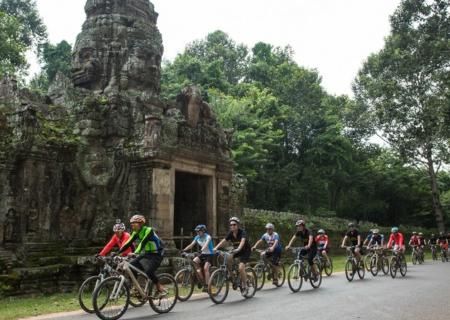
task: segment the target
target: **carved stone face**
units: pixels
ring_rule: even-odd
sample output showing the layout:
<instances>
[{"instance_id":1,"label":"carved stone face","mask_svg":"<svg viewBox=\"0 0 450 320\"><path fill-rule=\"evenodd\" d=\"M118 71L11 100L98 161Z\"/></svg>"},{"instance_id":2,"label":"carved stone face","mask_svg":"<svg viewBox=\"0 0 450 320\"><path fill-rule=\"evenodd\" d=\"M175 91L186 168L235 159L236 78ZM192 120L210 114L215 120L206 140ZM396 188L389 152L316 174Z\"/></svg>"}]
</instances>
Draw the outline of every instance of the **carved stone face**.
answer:
<instances>
[{"instance_id":1,"label":"carved stone face","mask_svg":"<svg viewBox=\"0 0 450 320\"><path fill-rule=\"evenodd\" d=\"M97 51L91 46L87 45L85 46L81 46L74 54L73 59L72 76L73 82L75 86L83 87L89 89L94 89L94 86L93 86L98 78L100 70L99 65L99 61L97 57Z\"/></svg>"},{"instance_id":2,"label":"carved stone face","mask_svg":"<svg viewBox=\"0 0 450 320\"><path fill-rule=\"evenodd\" d=\"M78 163L81 175L83 179L88 186L107 186L111 181L114 177L115 173L114 168L114 161L112 156L107 154L105 149L99 145L96 148L91 145L91 149L87 152L82 152L77 155L78 159Z\"/></svg>"}]
</instances>

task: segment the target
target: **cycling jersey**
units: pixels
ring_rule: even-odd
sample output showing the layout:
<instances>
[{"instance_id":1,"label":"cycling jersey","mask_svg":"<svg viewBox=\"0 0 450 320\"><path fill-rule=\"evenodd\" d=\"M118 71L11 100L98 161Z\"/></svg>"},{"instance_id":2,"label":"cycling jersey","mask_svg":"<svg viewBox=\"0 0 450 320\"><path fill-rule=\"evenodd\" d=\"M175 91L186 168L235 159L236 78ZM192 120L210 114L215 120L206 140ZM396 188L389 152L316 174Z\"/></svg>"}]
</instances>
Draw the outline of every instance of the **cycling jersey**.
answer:
<instances>
[{"instance_id":1,"label":"cycling jersey","mask_svg":"<svg viewBox=\"0 0 450 320\"><path fill-rule=\"evenodd\" d=\"M377 235L372 235L371 240L371 245L376 245L381 246L384 239L384 236L379 234L375 234Z\"/></svg>"},{"instance_id":2,"label":"cycling jersey","mask_svg":"<svg viewBox=\"0 0 450 320\"><path fill-rule=\"evenodd\" d=\"M296 232L295 236L300 239L304 246L307 246L309 243L309 237L312 236L312 240L311 249L316 249L316 243L313 235L310 231L310 230L306 228L305 227L303 231L297 231L297 234Z\"/></svg>"},{"instance_id":3,"label":"cycling jersey","mask_svg":"<svg viewBox=\"0 0 450 320\"><path fill-rule=\"evenodd\" d=\"M418 246L420 244L419 239L419 237L414 235L410 238L409 244L412 246Z\"/></svg>"},{"instance_id":4,"label":"cycling jersey","mask_svg":"<svg viewBox=\"0 0 450 320\"><path fill-rule=\"evenodd\" d=\"M399 233L391 233L387 246L389 248L393 245L400 246L398 247L403 247L404 245L404 237L402 233L398 232Z\"/></svg>"},{"instance_id":5,"label":"cycling jersey","mask_svg":"<svg viewBox=\"0 0 450 320\"><path fill-rule=\"evenodd\" d=\"M420 236L418 237L419 241L419 245L421 246L425 246L426 242L425 238Z\"/></svg>"},{"instance_id":6,"label":"cycling jersey","mask_svg":"<svg viewBox=\"0 0 450 320\"><path fill-rule=\"evenodd\" d=\"M327 248L329 239L327 235L318 235L315 240L317 244L320 248L325 249Z\"/></svg>"},{"instance_id":7,"label":"cycling jersey","mask_svg":"<svg viewBox=\"0 0 450 320\"><path fill-rule=\"evenodd\" d=\"M124 243L126 243L130 237L130 234L127 232L123 232L122 237L120 238L115 234L113 235L111 239L102 250L99 254L101 256L106 256L113 248L117 246L120 249ZM122 253L123 256L127 256L128 254L132 252L132 248L130 247Z\"/></svg>"},{"instance_id":8,"label":"cycling jersey","mask_svg":"<svg viewBox=\"0 0 450 320\"><path fill-rule=\"evenodd\" d=\"M121 249L120 253L127 249L132 245L134 241L138 241L139 243L134 253L138 254L143 253L162 254L162 244L160 239L151 227L144 226L138 231L133 231L130 238Z\"/></svg>"},{"instance_id":9,"label":"cycling jersey","mask_svg":"<svg viewBox=\"0 0 450 320\"><path fill-rule=\"evenodd\" d=\"M358 244L358 236L360 236L359 231L355 229L347 232L346 235L349 241L351 242L352 246L357 246Z\"/></svg>"},{"instance_id":10,"label":"cycling jersey","mask_svg":"<svg viewBox=\"0 0 450 320\"><path fill-rule=\"evenodd\" d=\"M242 239L245 239L244 248L243 246L242 251L251 251L251 247L249 241L246 231L242 230L243 229L238 229L236 236L234 235L232 231L229 232L225 239L230 242L232 243L234 249L238 248Z\"/></svg>"},{"instance_id":11,"label":"cycling jersey","mask_svg":"<svg viewBox=\"0 0 450 320\"><path fill-rule=\"evenodd\" d=\"M214 252L214 243L212 238L208 233L204 233L201 237L198 234L194 239L194 241L198 244L200 248L203 248L208 241L209 241L208 246L200 253L207 255L212 255Z\"/></svg>"},{"instance_id":12,"label":"cycling jersey","mask_svg":"<svg viewBox=\"0 0 450 320\"><path fill-rule=\"evenodd\" d=\"M261 241L262 240L269 246L267 247L272 247L277 239L278 241L278 243L276 247L275 246L275 250L281 250L282 246L281 245L280 238L278 234L279 233L273 232L272 234L266 233L261 237Z\"/></svg>"},{"instance_id":13,"label":"cycling jersey","mask_svg":"<svg viewBox=\"0 0 450 320\"><path fill-rule=\"evenodd\" d=\"M429 240L429 244L432 245L436 245L437 243L437 238L433 237L435 238L430 238Z\"/></svg>"},{"instance_id":14,"label":"cycling jersey","mask_svg":"<svg viewBox=\"0 0 450 320\"><path fill-rule=\"evenodd\" d=\"M448 242L448 240L446 236L440 236L438 239L438 243L441 244L447 244Z\"/></svg>"}]
</instances>

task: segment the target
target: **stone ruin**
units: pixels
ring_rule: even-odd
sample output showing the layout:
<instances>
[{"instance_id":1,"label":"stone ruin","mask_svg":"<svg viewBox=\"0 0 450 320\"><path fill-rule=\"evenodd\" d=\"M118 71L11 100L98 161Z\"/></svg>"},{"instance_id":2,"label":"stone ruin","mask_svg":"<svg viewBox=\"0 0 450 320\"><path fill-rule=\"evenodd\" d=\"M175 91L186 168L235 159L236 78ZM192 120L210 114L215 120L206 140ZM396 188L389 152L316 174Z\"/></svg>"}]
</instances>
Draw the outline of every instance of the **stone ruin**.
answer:
<instances>
[{"instance_id":1,"label":"stone ruin","mask_svg":"<svg viewBox=\"0 0 450 320\"><path fill-rule=\"evenodd\" d=\"M145 215L163 238L170 241L188 234L195 224L206 222L213 234L223 234L230 214L230 195L232 184L232 162L230 158L230 140L232 132L219 126L209 105L202 100L200 91L194 87L185 88L173 103L159 100L161 58L163 54L162 37L156 25L158 16L149 0L88 0L85 7L87 17L74 47L71 79L59 75L45 97L20 88L12 78L1 79L0 96L0 295L59 289L73 289L75 283L92 270L83 266L81 256L92 255L111 235L115 219L127 221L131 211L138 211Z\"/></svg>"}]
</instances>

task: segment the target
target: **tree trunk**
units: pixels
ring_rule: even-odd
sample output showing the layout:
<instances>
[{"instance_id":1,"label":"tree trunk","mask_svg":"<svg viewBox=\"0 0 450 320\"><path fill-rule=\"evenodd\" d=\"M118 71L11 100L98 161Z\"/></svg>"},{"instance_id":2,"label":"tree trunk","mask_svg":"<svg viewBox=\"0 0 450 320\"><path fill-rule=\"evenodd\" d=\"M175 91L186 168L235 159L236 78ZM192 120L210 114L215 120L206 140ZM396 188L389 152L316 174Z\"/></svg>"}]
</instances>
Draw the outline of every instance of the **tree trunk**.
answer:
<instances>
[{"instance_id":1,"label":"tree trunk","mask_svg":"<svg viewBox=\"0 0 450 320\"><path fill-rule=\"evenodd\" d=\"M432 201L434 213L438 229L441 232L446 232L445 217L441 203L439 190L437 182L437 176L434 168L432 152L432 147L427 145L427 169L430 180L430 184L432 195Z\"/></svg>"}]
</instances>

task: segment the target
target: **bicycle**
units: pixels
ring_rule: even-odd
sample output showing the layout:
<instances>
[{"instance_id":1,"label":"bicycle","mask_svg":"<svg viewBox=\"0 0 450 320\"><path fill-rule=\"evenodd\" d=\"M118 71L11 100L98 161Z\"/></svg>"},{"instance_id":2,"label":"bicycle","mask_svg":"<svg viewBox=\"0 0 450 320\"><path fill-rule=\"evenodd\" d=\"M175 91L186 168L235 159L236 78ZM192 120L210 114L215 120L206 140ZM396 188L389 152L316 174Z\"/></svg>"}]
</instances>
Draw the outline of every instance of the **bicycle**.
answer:
<instances>
[{"instance_id":1,"label":"bicycle","mask_svg":"<svg viewBox=\"0 0 450 320\"><path fill-rule=\"evenodd\" d=\"M314 260L318 265L321 271L323 270L328 277L331 276L331 275L333 271L333 264L332 259L327 255L325 258L322 254L321 250L319 248L318 251L315 257L314 256Z\"/></svg>"},{"instance_id":2,"label":"bicycle","mask_svg":"<svg viewBox=\"0 0 450 320\"><path fill-rule=\"evenodd\" d=\"M158 275L158 280L165 288L165 292L158 292L157 288L149 278L146 273L130 264L126 258L120 257L115 257L114 260L117 265L116 271L117 275L109 277L103 280L93 293L93 304L96 315L103 320L117 320L127 311L130 300L130 285L128 284L127 277L130 279L135 289L133 293L143 304L148 300L152 309L158 313L168 313L173 309L177 301L178 289L174 278L169 274L162 274Z\"/></svg>"},{"instance_id":3,"label":"bicycle","mask_svg":"<svg viewBox=\"0 0 450 320\"><path fill-rule=\"evenodd\" d=\"M278 267L278 271L277 276L278 281L273 284L277 287L280 287L284 285L286 275L285 266L281 263L279 263L279 266L274 266L272 262L265 256L266 250L260 250L256 249L257 252L261 254L264 253L264 255L260 255L260 261L254 266L254 270L256 275L256 280L257 285L256 290L258 291L262 289L264 285L267 273L267 280L275 279L274 276L274 271L275 267Z\"/></svg>"},{"instance_id":4,"label":"bicycle","mask_svg":"<svg viewBox=\"0 0 450 320\"><path fill-rule=\"evenodd\" d=\"M447 249L445 249L445 248L441 246L441 251L440 255L442 263L443 262L448 262Z\"/></svg>"},{"instance_id":5,"label":"bicycle","mask_svg":"<svg viewBox=\"0 0 450 320\"><path fill-rule=\"evenodd\" d=\"M359 276L360 280L364 279L365 273L365 266L362 258L358 260L355 255L354 252L355 246L350 246L352 247L346 247L347 253L347 260L345 266L345 273L346 277L349 282L353 281L356 272L357 274L358 272L358 278Z\"/></svg>"},{"instance_id":6,"label":"bicycle","mask_svg":"<svg viewBox=\"0 0 450 320\"><path fill-rule=\"evenodd\" d=\"M417 246L412 246L411 245L412 249L411 257L413 265L416 265L417 263L421 264L424 262L423 251Z\"/></svg>"},{"instance_id":7,"label":"bicycle","mask_svg":"<svg viewBox=\"0 0 450 320\"><path fill-rule=\"evenodd\" d=\"M304 281L310 281L311 286L315 289L319 288L321 284L322 280L322 276L320 268L315 261L312 268L309 263L305 263L305 259L302 253L304 253L305 249L304 247L298 247L296 248L292 248L292 252L294 253L295 257L293 264L289 266L288 273L288 285L292 292L298 292L301 288ZM312 275L312 269L315 269L317 271Z\"/></svg>"},{"instance_id":8,"label":"bicycle","mask_svg":"<svg viewBox=\"0 0 450 320\"><path fill-rule=\"evenodd\" d=\"M374 254L374 252L373 248L368 248L368 253L362 258L364 262L364 266L365 266L367 272L370 272L370 265L372 258Z\"/></svg>"},{"instance_id":9,"label":"bicycle","mask_svg":"<svg viewBox=\"0 0 450 320\"><path fill-rule=\"evenodd\" d=\"M249 299L255 295L257 284L255 271L250 267L246 267L245 270L247 278L246 285L247 290L243 290L242 285L241 277L236 259L234 258L230 269L227 262L232 253L224 251L217 251L217 254L223 258L223 260L219 265L218 269L214 271L211 275L208 286L208 293L210 298L214 303L219 304L223 303L228 296L230 283L232 284L233 291L239 288L243 297Z\"/></svg>"},{"instance_id":10,"label":"bicycle","mask_svg":"<svg viewBox=\"0 0 450 320\"><path fill-rule=\"evenodd\" d=\"M432 260L436 261L437 260L438 260L437 250L436 245L430 245L430 248L432 256Z\"/></svg>"},{"instance_id":11,"label":"bicycle","mask_svg":"<svg viewBox=\"0 0 450 320\"><path fill-rule=\"evenodd\" d=\"M95 260L99 263L103 263L103 266L100 271L98 275L87 278L82 284L79 289L78 294L78 300L81 308L86 312L91 314L96 312L93 307L93 293L103 280L113 275L116 275L113 265L112 257L106 257L98 256ZM141 307L145 303L138 300L130 299L130 304L134 307Z\"/></svg>"},{"instance_id":12,"label":"bicycle","mask_svg":"<svg viewBox=\"0 0 450 320\"><path fill-rule=\"evenodd\" d=\"M195 257L200 256L200 253L192 253L188 254L183 252L182 257L184 257L183 264L182 268L176 273L175 278L178 288L178 300L182 302L189 300L193 293L195 285L200 289L205 285L204 281L200 278L196 270L196 266L193 260ZM216 267L210 266L210 273L216 270Z\"/></svg>"},{"instance_id":13,"label":"bicycle","mask_svg":"<svg viewBox=\"0 0 450 320\"><path fill-rule=\"evenodd\" d=\"M370 271L373 276L377 276L380 269L386 276L389 272L389 260L383 251L383 248L378 246L373 248L374 252L370 261Z\"/></svg>"},{"instance_id":14,"label":"bicycle","mask_svg":"<svg viewBox=\"0 0 450 320\"><path fill-rule=\"evenodd\" d=\"M402 253L398 250L392 250L392 256L390 259L390 264L389 262L390 268L390 274L393 279L395 278L398 270L400 270L402 277L405 277L407 272L407 264L406 259L403 253Z\"/></svg>"}]
</instances>

